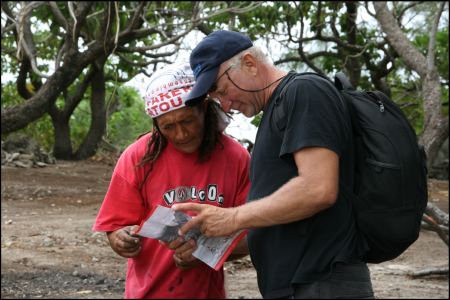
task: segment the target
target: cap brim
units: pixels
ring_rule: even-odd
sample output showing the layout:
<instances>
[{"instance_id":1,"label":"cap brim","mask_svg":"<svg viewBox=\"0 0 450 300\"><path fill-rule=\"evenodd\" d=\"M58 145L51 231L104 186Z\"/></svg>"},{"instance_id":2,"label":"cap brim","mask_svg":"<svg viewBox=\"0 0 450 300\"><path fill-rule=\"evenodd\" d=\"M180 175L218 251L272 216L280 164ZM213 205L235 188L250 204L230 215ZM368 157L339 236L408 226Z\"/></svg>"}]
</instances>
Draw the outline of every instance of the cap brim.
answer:
<instances>
[{"instance_id":1,"label":"cap brim","mask_svg":"<svg viewBox=\"0 0 450 300\"><path fill-rule=\"evenodd\" d=\"M205 96L215 81L219 70L220 66L216 66L218 67L200 73L190 93L189 94L185 103L187 106L191 106L195 105L201 101Z\"/></svg>"}]
</instances>

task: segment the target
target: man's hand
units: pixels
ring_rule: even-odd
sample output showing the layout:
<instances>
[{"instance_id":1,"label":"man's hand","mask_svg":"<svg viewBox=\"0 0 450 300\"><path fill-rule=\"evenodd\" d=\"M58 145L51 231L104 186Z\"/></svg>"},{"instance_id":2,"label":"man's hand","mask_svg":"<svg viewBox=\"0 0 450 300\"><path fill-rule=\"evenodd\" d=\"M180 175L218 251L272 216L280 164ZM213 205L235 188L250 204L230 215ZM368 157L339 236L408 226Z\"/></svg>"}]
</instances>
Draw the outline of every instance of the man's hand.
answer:
<instances>
[{"instance_id":1,"label":"man's hand","mask_svg":"<svg viewBox=\"0 0 450 300\"><path fill-rule=\"evenodd\" d=\"M179 269L184 270L190 269L200 264L202 262L192 255L192 254L197 248L196 242L194 240L190 240L186 242L184 240L181 236L175 240L169 243L165 243L161 241L159 242L166 246L170 249L174 251L173 257L175 264Z\"/></svg>"},{"instance_id":2,"label":"man's hand","mask_svg":"<svg viewBox=\"0 0 450 300\"><path fill-rule=\"evenodd\" d=\"M237 215L238 211L236 207L228 208L220 208L212 205L192 203L185 203L181 204L176 204L171 207L176 211L192 211L198 214L180 228L179 235L184 235L191 229L198 226L203 235L208 237L221 236L227 236L235 232L240 229L237 223Z\"/></svg>"},{"instance_id":3,"label":"man's hand","mask_svg":"<svg viewBox=\"0 0 450 300\"><path fill-rule=\"evenodd\" d=\"M141 237L134 234L134 231L138 229L137 225L132 226L127 226L112 232L108 232L107 235L111 248L118 254L123 257L130 258L137 256L140 252L142 247L141 246Z\"/></svg>"}]
</instances>

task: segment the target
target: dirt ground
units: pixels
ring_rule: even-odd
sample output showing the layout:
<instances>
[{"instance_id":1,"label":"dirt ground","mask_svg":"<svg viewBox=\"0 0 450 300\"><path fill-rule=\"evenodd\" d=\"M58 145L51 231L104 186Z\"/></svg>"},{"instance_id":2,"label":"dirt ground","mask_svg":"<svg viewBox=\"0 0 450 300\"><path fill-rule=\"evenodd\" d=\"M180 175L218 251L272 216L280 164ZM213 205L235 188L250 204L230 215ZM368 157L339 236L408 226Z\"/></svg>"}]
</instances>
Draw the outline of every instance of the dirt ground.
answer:
<instances>
[{"instance_id":1,"label":"dirt ground","mask_svg":"<svg viewBox=\"0 0 450 300\"><path fill-rule=\"evenodd\" d=\"M107 188L113 167L113 162L108 163L92 160L79 163L62 161L43 168L33 168L27 169L2 166L1 173L1 298L123 298L126 260L115 254L111 249L104 234L92 232L91 228ZM449 295L448 275L436 275L413 279L408 273L431 267L448 266L448 248L435 232L422 231L419 239L404 254L392 261L376 265L369 265L376 298L435 298L448 299ZM228 298L261 298L256 282L256 275L249 259L245 258L238 261L226 264ZM430 180L430 200L448 212L448 181Z\"/></svg>"}]
</instances>

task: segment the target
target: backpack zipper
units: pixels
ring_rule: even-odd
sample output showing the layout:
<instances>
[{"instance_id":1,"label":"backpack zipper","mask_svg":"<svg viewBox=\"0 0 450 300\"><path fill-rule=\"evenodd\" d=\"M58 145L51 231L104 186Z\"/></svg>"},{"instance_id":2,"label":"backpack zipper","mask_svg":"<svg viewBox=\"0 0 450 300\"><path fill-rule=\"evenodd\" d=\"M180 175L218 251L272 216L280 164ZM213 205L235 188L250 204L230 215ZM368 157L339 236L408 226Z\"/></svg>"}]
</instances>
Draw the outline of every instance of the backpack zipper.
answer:
<instances>
[{"instance_id":1,"label":"backpack zipper","mask_svg":"<svg viewBox=\"0 0 450 300\"><path fill-rule=\"evenodd\" d=\"M371 98L377 102L379 107L379 110L382 114L385 110L385 107L383 103L379 97L375 93L368 91L370 92L366 92L370 97Z\"/></svg>"},{"instance_id":2,"label":"backpack zipper","mask_svg":"<svg viewBox=\"0 0 450 300\"><path fill-rule=\"evenodd\" d=\"M380 112L382 112L383 113L385 109L385 108L381 100L377 99L377 100L379 104L379 108Z\"/></svg>"}]
</instances>

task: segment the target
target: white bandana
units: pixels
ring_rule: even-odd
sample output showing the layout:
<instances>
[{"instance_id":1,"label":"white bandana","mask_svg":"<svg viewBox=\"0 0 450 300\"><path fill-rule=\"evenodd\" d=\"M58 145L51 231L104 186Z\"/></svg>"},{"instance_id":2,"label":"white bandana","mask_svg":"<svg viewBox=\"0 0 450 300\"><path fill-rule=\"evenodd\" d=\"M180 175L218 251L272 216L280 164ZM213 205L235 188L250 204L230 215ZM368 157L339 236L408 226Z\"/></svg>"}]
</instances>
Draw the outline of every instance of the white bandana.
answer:
<instances>
[{"instance_id":1,"label":"white bandana","mask_svg":"<svg viewBox=\"0 0 450 300\"><path fill-rule=\"evenodd\" d=\"M145 84L146 86L146 90L144 98L146 112L150 117L155 118L173 110L185 107L185 101L195 82L195 77L190 67L189 63L174 63L156 71Z\"/></svg>"}]
</instances>

